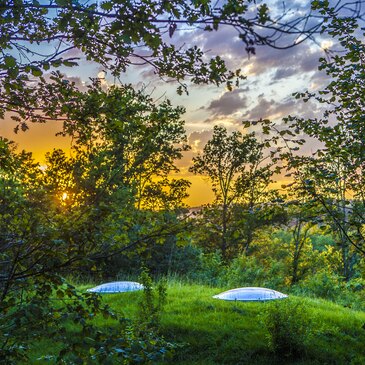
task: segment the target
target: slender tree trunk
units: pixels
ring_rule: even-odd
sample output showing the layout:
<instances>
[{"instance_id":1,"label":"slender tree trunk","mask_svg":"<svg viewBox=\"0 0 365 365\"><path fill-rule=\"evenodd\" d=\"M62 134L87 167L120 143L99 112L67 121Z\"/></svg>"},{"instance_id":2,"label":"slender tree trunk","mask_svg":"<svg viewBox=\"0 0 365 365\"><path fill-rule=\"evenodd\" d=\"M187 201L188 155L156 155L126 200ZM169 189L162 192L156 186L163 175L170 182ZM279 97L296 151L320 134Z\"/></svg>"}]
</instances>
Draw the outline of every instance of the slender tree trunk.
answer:
<instances>
[{"instance_id":1,"label":"slender tree trunk","mask_svg":"<svg viewBox=\"0 0 365 365\"><path fill-rule=\"evenodd\" d=\"M349 252L349 243L346 236L340 231L339 234L341 248L342 264L342 274L346 282L350 279L351 274ZM342 217L343 226L347 233L348 231L348 213L346 205L346 179L341 185L340 183L338 188L340 192L339 200L337 208L340 213L340 217Z\"/></svg>"},{"instance_id":2,"label":"slender tree trunk","mask_svg":"<svg viewBox=\"0 0 365 365\"><path fill-rule=\"evenodd\" d=\"M294 255L292 265L291 283L289 284L292 286L296 284L299 280L298 269L299 269L299 265L300 251L298 251L294 253Z\"/></svg>"},{"instance_id":3,"label":"slender tree trunk","mask_svg":"<svg viewBox=\"0 0 365 365\"><path fill-rule=\"evenodd\" d=\"M309 230L309 228L305 226L303 229L303 221L299 218L294 229L293 235L294 247L293 257L291 271L291 280L290 285L292 286L298 282L300 278L299 271L299 266L301 258L304 245L306 241Z\"/></svg>"},{"instance_id":4,"label":"slender tree trunk","mask_svg":"<svg viewBox=\"0 0 365 365\"><path fill-rule=\"evenodd\" d=\"M247 256L249 247L253 240L253 230L254 214L253 210L254 208L254 204L251 199L249 204L248 213L249 213L246 220L247 224L247 232L245 245L244 250L245 256L246 254Z\"/></svg>"},{"instance_id":5,"label":"slender tree trunk","mask_svg":"<svg viewBox=\"0 0 365 365\"><path fill-rule=\"evenodd\" d=\"M225 199L223 203L222 218L222 239L221 248L222 256L225 260L227 257L227 211L228 207L226 202Z\"/></svg>"}]
</instances>

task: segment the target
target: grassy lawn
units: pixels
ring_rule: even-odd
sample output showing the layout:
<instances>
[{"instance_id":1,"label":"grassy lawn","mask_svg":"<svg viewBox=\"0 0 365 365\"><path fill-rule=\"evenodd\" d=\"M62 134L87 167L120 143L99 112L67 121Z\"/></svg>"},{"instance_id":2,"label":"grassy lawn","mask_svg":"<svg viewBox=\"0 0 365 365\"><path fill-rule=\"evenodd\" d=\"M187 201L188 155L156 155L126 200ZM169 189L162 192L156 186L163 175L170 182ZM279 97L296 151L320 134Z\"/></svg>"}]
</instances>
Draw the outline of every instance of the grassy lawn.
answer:
<instances>
[{"instance_id":1,"label":"grassy lawn","mask_svg":"<svg viewBox=\"0 0 365 365\"><path fill-rule=\"evenodd\" d=\"M303 303L312 320L310 336L301 357L297 359L289 359L282 355L273 355L268 345L268 332L263 322L264 315L272 303L249 303L220 301L211 297L225 289L214 288L198 285L190 285L172 281L168 285L167 302L162 317L161 330L165 338L181 344L173 361L168 362L179 365L266 364L347 364L358 365L365 364L365 313L351 310L326 301L295 297L289 300ZM110 304L115 310L130 318L135 318L138 303L142 296L141 292L104 295L104 300ZM50 346L54 346L49 340L45 340L34 353L34 359L45 353L45 347L49 351ZM99 318L98 322L101 326L105 325L103 319ZM47 363L34 360L33 364ZM87 285L79 288L86 289Z\"/></svg>"}]
</instances>

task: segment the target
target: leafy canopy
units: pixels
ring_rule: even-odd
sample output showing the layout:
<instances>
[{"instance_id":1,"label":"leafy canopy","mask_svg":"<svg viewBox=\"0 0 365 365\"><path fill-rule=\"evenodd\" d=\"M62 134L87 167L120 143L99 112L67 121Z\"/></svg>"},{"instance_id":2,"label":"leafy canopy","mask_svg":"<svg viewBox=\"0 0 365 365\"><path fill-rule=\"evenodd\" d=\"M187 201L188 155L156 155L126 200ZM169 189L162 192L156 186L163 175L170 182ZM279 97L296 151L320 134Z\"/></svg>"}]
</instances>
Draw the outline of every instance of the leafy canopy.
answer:
<instances>
[{"instance_id":1,"label":"leafy canopy","mask_svg":"<svg viewBox=\"0 0 365 365\"><path fill-rule=\"evenodd\" d=\"M220 55L208 56L195 41L185 47L184 37L192 31L213 32L225 27L235 29L243 44L243 50L254 55L256 46L265 45L276 48L291 47L318 33L324 17L309 10L304 15L293 17L290 9L271 10L266 3L257 4L255 0L242 1L176 0L170 1L152 0L132 1L105 1L43 0L4 0L0 8L0 117L11 111L14 119L19 122L18 128L27 129L27 121L35 121L61 118L68 100L75 98L76 86L70 84L60 71L68 67L77 67L81 60L94 61L117 78L132 65L148 66L159 76L177 80L181 84L177 90L181 93L188 88L184 80L190 79L194 84L226 84L229 89L243 77L240 70L230 70ZM358 16L356 6L347 6L354 16ZM333 11L341 10L339 4ZM176 37L180 30L183 37Z\"/></svg>"}]
</instances>

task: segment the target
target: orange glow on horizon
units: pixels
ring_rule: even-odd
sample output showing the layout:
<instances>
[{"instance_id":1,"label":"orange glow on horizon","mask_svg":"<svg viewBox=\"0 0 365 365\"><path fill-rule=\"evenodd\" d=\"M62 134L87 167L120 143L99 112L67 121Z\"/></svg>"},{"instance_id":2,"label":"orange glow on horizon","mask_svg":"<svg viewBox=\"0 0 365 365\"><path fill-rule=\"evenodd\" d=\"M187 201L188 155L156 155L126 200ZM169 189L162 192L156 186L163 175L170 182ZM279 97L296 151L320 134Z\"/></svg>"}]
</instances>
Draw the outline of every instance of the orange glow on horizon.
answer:
<instances>
[{"instance_id":1,"label":"orange glow on horizon","mask_svg":"<svg viewBox=\"0 0 365 365\"><path fill-rule=\"evenodd\" d=\"M59 148L69 154L71 150L71 137L56 136L56 133L61 131L62 125L57 122L47 122L47 127L43 124L31 124L29 130L15 134L13 130L15 126L14 122L10 120L2 120L0 123L0 136L7 138L18 144L19 151L23 149L28 152L32 152L34 159L41 164L45 162L45 153ZM193 175L181 172L172 176L175 178L184 178L191 182L191 186L188 190L189 196L184 202L190 207L197 207L214 202L214 194L211 188L211 184L206 177ZM271 186L274 188L280 188L281 184L288 182L280 180ZM68 193L63 193L61 200L64 205L69 197ZM185 166L183 170L188 170Z\"/></svg>"},{"instance_id":2,"label":"orange glow on horizon","mask_svg":"<svg viewBox=\"0 0 365 365\"><path fill-rule=\"evenodd\" d=\"M16 134L14 132L15 122L8 119L0 120L0 136L13 141L18 145L19 150L24 150L28 152L32 152L34 159L42 164L45 162L45 153L53 150L54 149L61 149L68 153L70 152L71 142L71 137L56 136L56 133L62 131L62 123L54 121L55 122L47 121L47 127L42 123L30 123L28 130L24 132L20 131Z\"/></svg>"},{"instance_id":3,"label":"orange glow on horizon","mask_svg":"<svg viewBox=\"0 0 365 365\"><path fill-rule=\"evenodd\" d=\"M212 203L214 199L214 195L210 184L205 177L199 176L185 176L184 178L191 182L191 186L189 190L188 189L189 197L184 202L190 207L195 207L207 204Z\"/></svg>"}]
</instances>

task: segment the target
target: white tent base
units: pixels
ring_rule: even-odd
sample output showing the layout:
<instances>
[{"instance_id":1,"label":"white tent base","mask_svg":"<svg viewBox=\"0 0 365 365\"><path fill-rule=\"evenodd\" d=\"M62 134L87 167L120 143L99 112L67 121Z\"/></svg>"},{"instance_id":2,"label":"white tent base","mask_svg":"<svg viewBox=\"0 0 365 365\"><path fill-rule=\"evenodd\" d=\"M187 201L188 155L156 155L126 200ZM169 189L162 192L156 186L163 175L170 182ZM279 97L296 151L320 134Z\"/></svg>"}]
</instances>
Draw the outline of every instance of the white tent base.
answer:
<instances>
[{"instance_id":1,"label":"white tent base","mask_svg":"<svg viewBox=\"0 0 365 365\"><path fill-rule=\"evenodd\" d=\"M117 282L113 282L102 284L93 288L86 290L89 292L106 294L117 293L128 292L142 290L145 288L142 284L136 282L126 281L119 281Z\"/></svg>"}]
</instances>

